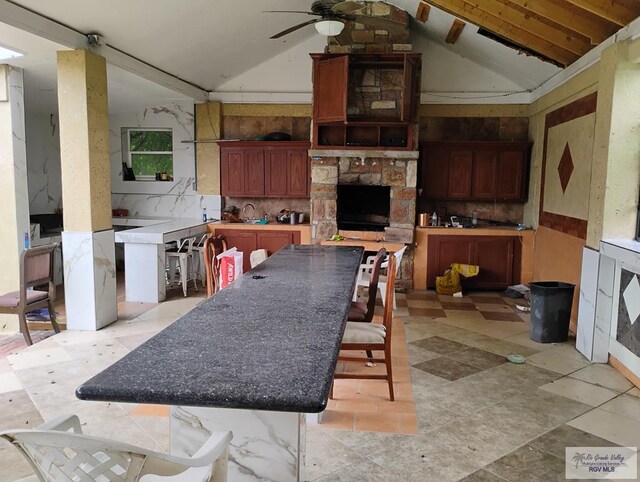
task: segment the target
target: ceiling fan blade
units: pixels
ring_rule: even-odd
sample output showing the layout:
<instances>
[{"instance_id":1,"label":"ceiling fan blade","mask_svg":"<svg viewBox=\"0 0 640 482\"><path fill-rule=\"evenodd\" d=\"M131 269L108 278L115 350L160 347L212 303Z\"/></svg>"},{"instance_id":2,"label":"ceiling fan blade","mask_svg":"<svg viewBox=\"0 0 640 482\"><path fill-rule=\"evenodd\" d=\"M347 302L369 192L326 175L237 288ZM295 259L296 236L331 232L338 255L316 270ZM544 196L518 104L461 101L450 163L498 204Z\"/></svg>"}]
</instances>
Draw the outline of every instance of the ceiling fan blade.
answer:
<instances>
[{"instance_id":1,"label":"ceiling fan blade","mask_svg":"<svg viewBox=\"0 0 640 482\"><path fill-rule=\"evenodd\" d=\"M308 21L307 21L297 25L289 28L274 35L274 36L270 37L270 39L277 39L304 27L315 23L319 21L321 19L313 19Z\"/></svg>"},{"instance_id":2,"label":"ceiling fan blade","mask_svg":"<svg viewBox=\"0 0 640 482\"><path fill-rule=\"evenodd\" d=\"M395 30L393 31L403 30L407 28L403 23L383 18L360 15L344 15L344 18L348 20L372 27L387 30Z\"/></svg>"},{"instance_id":3,"label":"ceiling fan blade","mask_svg":"<svg viewBox=\"0 0 640 482\"><path fill-rule=\"evenodd\" d=\"M297 13L310 15L319 16L321 15L312 12L304 11L297 11L277 10L275 11L263 11L260 13Z\"/></svg>"},{"instance_id":4,"label":"ceiling fan blade","mask_svg":"<svg viewBox=\"0 0 640 482\"><path fill-rule=\"evenodd\" d=\"M364 9L365 7L364 5L358 2L354 1L342 1L333 6L332 9L333 13L351 14L355 13Z\"/></svg>"}]
</instances>

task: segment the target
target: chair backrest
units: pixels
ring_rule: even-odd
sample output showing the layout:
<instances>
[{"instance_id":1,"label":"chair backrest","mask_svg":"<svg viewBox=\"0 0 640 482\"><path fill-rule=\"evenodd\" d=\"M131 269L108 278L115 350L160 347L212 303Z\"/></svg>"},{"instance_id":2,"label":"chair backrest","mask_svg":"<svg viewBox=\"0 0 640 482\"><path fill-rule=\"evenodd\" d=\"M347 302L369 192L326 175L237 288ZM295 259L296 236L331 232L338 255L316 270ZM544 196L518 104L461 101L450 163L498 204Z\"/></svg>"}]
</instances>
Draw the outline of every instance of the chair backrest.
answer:
<instances>
[{"instance_id":1,"label":"chair backrest","mask_svg":"<svg viewBox=\"0 0 640 482\"><path fill-rule=\"evenodd\" d=\"M191 252L193 249L193 247L196 242L196 237L194 236L195 237L183 238L178 244L177 252Z\"/></svg>"},{"instance_id":2,"label":"chair backrest","mask_svg":"<svg viewBox=\"0 0 640 482\"><path fill-rule=\"evenodd\" d=\"M213 233L205 233L199 240L196 245L198 248L203 247L206 240L207 239L213 236Z\"/></svg>"},{"instance_id":3,"label":"chair backrest","mask_svg":"<svg viewBox=\"0 0 640 482\"><path fill-rule=\"evenodd\" d=\"M389 256L389 265L386 288L386 292L384 295L386 300L383 315L383 325L385 326L386 332L385 343L390 343L391 338L391 334L393 311L393 298L395 289L396 271L396 256Z\"/></svg>"},{"instance_id":4,"label":"chair backrest","mask_svg":"<svg viewBox=\"0 0 640 482\"><path fill-rule=\"evenodd\" d=\"M204 252L205 268L207 287L207 296L212 296L215 292L219 291L218 275L219 271L219 262L216 257L221 253L227 250L227 245L224 236L217 236L207 238L204 243Z\"/></svg>"},{"instance_id":5,"label":"chair backrest","mask_svg":"<svg viewBox=\"0 0 640 482\"><path fill-rule=\"evenodd\" d=\"M21 284L28 288L48 282L53 280L53 275L54 251L57 247L59 243L53 243L24 250L21 255Z\"/></svg>"},{"instance_id":6,"label":"chair backrest","mask_svg":"<svg viewBox=\"0 0 640 482\"><path fill-rule=\"evenodd\" d=\"M371 322L373 318L375 309L375 303L377 294L378 284L382 264L386 256L386 248L381 248L376 255L373 261L369 279L367 310L363 321Z\"/></svg>"},{"instance_id":7,"label":"chair backrest","mask_svg":"<svg viewBox=\"0 0 640 482\"><path fill-rule=\"evenodd\" d=\"M395 271L397 275L397 273L401 263L403 255L407 247L406 244L404 247L394 252L393 253L393 254L396 259L396 264ZM388 268L388 259L387 259L382 263L382 268Z\"/></svg>"}]
</instances>

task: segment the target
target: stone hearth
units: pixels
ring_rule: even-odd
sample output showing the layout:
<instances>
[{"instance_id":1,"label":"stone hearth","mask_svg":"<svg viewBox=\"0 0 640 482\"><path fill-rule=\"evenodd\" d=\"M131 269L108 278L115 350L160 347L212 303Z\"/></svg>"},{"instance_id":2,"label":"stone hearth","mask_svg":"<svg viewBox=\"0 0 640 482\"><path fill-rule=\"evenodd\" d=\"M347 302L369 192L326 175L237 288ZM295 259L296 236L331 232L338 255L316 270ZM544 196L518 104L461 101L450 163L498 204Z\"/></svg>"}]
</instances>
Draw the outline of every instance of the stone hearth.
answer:
<instances>
[{"instance_id":1,"label":"stone hearth","mask_svg":"<svg viewBox=\"0 0 640 482\"><path fill-rule=\"evenodd\" d=\"M312 159L311 212L312 242L319 243L338 233L337 220L337 184L356 184L390 186L390 225L380 234L384 241L412 245L414 237L418 151L359 151L337 150L312 150L308 152ZM411 285L413 266L413 251L408 249L403 260L399 274L398 288L405 288Z\"/></svg>"}]
</instances>

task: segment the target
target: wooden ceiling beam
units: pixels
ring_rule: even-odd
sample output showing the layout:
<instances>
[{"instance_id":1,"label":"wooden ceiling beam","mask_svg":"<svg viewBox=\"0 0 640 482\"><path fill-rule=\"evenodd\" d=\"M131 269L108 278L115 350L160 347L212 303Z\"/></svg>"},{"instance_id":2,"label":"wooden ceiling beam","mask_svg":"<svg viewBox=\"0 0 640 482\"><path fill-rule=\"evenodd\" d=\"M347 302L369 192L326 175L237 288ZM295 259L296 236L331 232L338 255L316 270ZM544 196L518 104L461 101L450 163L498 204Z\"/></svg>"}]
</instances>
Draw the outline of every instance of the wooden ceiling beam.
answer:
<instances>
[{"instance_id":1,"label":"wooden ceiling beam","mask_svg":"<svg viewBox=\"0 0 640 482\"><path fill-rule=\"evenodd\" d=\"M542 38L562 48L579 56L581 56L588 52L592 47L590 43L581 38L573 37L560 30L545 23L536 18L527 15L521 10L516 8L511 4L504 3L497 0L463 0L468 4L489 14L497 17L519 29Z\"/></svg>"},{"instance_id":2,"label":"wooden ceiling beam","mask_svg":"<svg viewBox=\"0 0 640 482\"><path fill-rule=\"evenodd\" d=\"M418 5L417 11L415 16L416 20L425 23L428 19L430 11L430 5L423 1L420 1Z\"/></svg>"},{"instance_id":3,"label":"wooden ceiling beam","mask_svg":"<svg viewBox=\"0 0 640 482\"><path fill-rule=\"evenodd\" d=\"M626 7L623 3L616 0L565 0L569 3L581 9L614 23L620 27L624 27L640 15L640 8L634 11Z\"/></svg>"},{"instance_id":4,"label":"wooden ceiling beam","mask_svg":"<svg viewBox=\"0 0 640 482\"><path fill-rule=\"evenodd\" d=\"M515 4L553 22L561 25L586 37L591 39L591 45L597 45L615 33L618 29L617 25L604 19L596 20L587 16L581 15L565 3L557 0L501 0L503 3L508 2Z\"/></svg>"},{"instance_id":5,"label":"wooden ceiling beam","mask_svg":"<svg viewBox=\"0 0 640 482\"><path fill-rule=\"evenodd\" d=\"M465 20L490 31L497 35L525 48L527 48L557 62L560 65L566 66L572 63L579 58L579 56L556 45L543 38L533 35L518 28L500 18L483 11L468 4L461 0L428 0L430 4L455 16Z\"/></svg>"},{"instance_id":6,"label":"wooden ceiling beam","mask_svg":"<svg viewBox=\"0 0 640 482\"><path fill-rule=\"evenodd\" d=\"M466 25L464 22L458 19L454 19L453 23L445 40L447 43L454 44L456 43L463 30Z\"/></svg>"}]
</instances>

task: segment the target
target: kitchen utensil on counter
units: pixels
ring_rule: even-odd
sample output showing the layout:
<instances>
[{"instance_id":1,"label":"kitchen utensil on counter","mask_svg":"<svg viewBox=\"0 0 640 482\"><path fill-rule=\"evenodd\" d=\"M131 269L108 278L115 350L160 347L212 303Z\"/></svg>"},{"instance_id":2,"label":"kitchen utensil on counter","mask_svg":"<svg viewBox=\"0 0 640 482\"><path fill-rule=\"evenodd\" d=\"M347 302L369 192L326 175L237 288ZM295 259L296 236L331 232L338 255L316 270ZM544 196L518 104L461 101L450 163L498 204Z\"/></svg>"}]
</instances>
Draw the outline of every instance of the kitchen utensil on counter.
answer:
<instances>
[{"instance_id":1,"label":"kitchen utensil on counter","mask_svg":"<svg viewBox=\"0 0 640 482\"><path fill-rule=\"evenodd\" d=\"M273 132L269 133L265 136L267 141L291 141L291 135L287 133L281 132Z\"/></svg>"},{"instance_id":2,"label":"kitchen utensil on counter","mask_svg":"<svg viewBox=\"0 0 640 482\"><path fill-rule=\"evenodd\" d=\"M287 209L282 209L280 212L275 215L276 221L281 224L286 223L290 223L290 211Z\"/></svg>"},{"instance_id":3,"label":"kitchen utensil on counter","mask_svg":"<svg viewBox=\"0 0 640 482\"><path fill-rule=\"evenodd\" d=\"M297 224L298 216L296 212L291 212L289 218L290 216L290 224L293 225Z\"/></svg>"},{"instance_id":4,"label":"kitchen utensil on counter","mask_svg":"<svg viewBox=\"0 0 640 482\"><path fill-rule=\"evenodd\" d=\"M304 223L305 217L305 213L302 213L302 212L298 214L298 223L300 224Z\"/></svg>"},{"instance_id":5,"label":"kitchen utensil on counter","mask_svg":"<svg viewBox=\"0 0 640 482\"><path fill-rule=\"evenodd\" d=\"M419 216L419 227L425 227L429 225L429 220L430 218L428 213L420 213Z\"/></svg>"}]
</instances>

